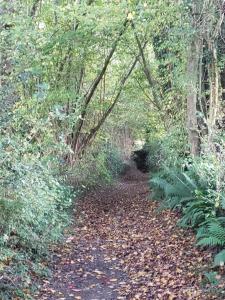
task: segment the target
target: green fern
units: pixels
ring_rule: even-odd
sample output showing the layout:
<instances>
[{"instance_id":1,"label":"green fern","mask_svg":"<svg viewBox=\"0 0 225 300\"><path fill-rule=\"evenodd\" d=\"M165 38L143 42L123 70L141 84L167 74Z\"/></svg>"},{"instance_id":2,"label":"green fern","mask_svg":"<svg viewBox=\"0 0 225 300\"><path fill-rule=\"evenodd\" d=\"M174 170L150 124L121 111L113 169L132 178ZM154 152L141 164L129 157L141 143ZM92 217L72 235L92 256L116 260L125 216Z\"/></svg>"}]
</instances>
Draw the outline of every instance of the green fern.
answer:
<instances>
[{"instance_id":1,"label":"green fern","mask_svg":"<svg viewBox=\"0 0 225 300\"><path fill-rule=\"evenodd\" d=\"M198 189L198 186L194 180L190 178L187 174L183 172L184 173L182 173L190 187L191 187L195 190Z\"/></svg>"},{"instance_id":2,"label":"green fern","mask_svg":"<svg viewBox=\"0 0 225 300\"><path fill-rule=\"evenodd\" d=\"M162 205L163 208L182 209L182 216L178 223L182 227L198 228L197 233L197 245L205 247L217 247L221 249L225 247L225 217L218 216L221 212L215 204L215 200L219 196L221 207L225 210L225 193L217 194L215 187L211 181L210 186L208 181L194 169L189 172L185 173L175 170L171 170L165 169L164 171L156 175L150 182L154 190L159 194L161 193ZM215 265L220 265L225 263L225 248L215 256L214 261Z\"/></svg>"},{"instance_id":3,"label":"green fern","mask_svg":"<svg viewBox=\"0 0 225 300\"><path fill-rule=\"evenodd\" d=\"M223 246L225 244L224 241L225 240L222 240L214 236L211 236L203 238L196 244L199 246L210 246L208 247Z\"/></svg>"},{"instance_id":4,"label":"green fern","mask_svg":"<svg viewBox=\"0 0 225 300\"><path fill-rule=\"evenodd\" d=\"M165 172L159 173L150 180L150 184L155 192L154 196L158 196L158 199L163 199L164 197L164 202L168 202L162 206L173 208L172 209L181 207L181 202L193 200L194 190L196 185L188 176L178 172L174 171L169 172L166 168Z\"/></svg>"},{"instance_id":5,"label":"green fern","mask_svg":"<svg viewBox=\"0 0 225 300\"><path fill-rule=\"evenodd\" d=\"M154 178L150 181L155 187L156 187L164 192L167 197L168 193L173 187L168 181L162 178L156 177Z\"/></svg>"},{"instance_id":6,"label":"green fern","mask_svg":"<svg viewBox=\"0 0 225 300\"><path fill-rule=\"evenodd\" d=\"M211 283L210 284L215 286L215 285L219 284L219 280L217 279L218 273L216 272L205 272L204 275L207 280L207 282Z\"/></svg>"},{"instance_id":7,"label":"green fern","mask_svg":"<svg viewBox=\"0 0 225 300\"><path fill-rule=\"evenodd\" d=\"M214 209L211 203L209 203L203 200L197 200L194 198L190 199L189 198L189 203L187 203L183 210L183 216L179 222L179 225L183 227L191 227L193 228L198 226L204 222L207 219L213 216L214 214Z\"/></svg>"},{"instance_id":8,"label":"green fern","mask_svg":"<svg viewBox=\"0 0 225 300\"><path fill-rule=\"evenodd\" d=\"M183 227L199 227L199 225L211 217L215 216L215 207L213 202L208 194L207 188L208 189L207 185L201 185L198 181L196 174L186 173L175 170L171 171L167 169L165 171L160 173L150 181L154 188L161 192L161 199L165 198L164 199L163 204L164 207L168 207L172 209L181 209L182 207L183 216L179 222L179 225Z\"/></svg>"},{"instance_id":9,"label":"green fern","mask_svg":"<svg viewBox=\"0 0 225 300\"><path fill-rule=\"evenodd\" d=\"M216 256L215 255L214 262L215 266L219 266L224 265L225 261L225 250L220 251Z\"/></svg>"},{"instance_id":10,"label":"green fern","mask_svg":"<svg viewBox=\"0 0 225 300\"><path fill-rule=\"evenodd\" d=\"M221 226L223 225L220 224L213 223L209 224L209 232L220 239L220 238L224 238L224 243L225 241L225 228Z\"/></svg>"},{"instance_id":11,"label":"green fern","mask_svg":"<svg viewBox=\"0 0 225 300\"><path fill-rule=\"evenodd\" d=\"M214 219L216 220L211 220L204 229L199 230L197 236L198 241L197 245L200 246L211 246L209 247L224 246L225 244L225 228L221 225L223 224L219 223L218 219Z\"/></svg>"}]
</instances>

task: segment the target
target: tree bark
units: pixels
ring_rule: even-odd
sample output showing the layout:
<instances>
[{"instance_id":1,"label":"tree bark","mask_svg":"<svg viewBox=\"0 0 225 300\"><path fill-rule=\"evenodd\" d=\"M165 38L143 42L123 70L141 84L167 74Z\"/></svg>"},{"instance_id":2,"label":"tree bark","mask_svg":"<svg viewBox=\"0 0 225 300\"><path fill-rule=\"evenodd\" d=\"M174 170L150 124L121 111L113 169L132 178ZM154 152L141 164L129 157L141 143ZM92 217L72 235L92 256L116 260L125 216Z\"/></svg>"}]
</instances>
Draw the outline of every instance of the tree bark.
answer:
<instances>
[{"instance_id":1,"label":"tree bark","mask_svg":"<svg viewBox=\"0 0 225 300\"><path fill-rule=\"evenodd\" d=\"M188 78L187 91L188 92L187 97L187 120L188 138L190 149L190 154L193 156L198 156L200 153L200 140L198 128L197 111L197 107L198 93L197 89L198 75L198 69L201 45L201 40L197 37L195 37L192 42L189 50L189 54L187 64L187 74Z\"/></svg>"},{"instance_id":2,"label":"tree bark","mask_svg":"<svg viewBox=\"0 0 225 300\"><path fill-rule=\"evenodd\" d=\"M208 123L208 129L209 135L208 137L209 145L212 146L212 142L215 129L216 120L218 116L219 106L219 73L218 66L217 49L215 43L216 42L212 42L209 47L212 52L212 61L210 67L210 98L209 102Z\"/></svg>"}]
</instances>

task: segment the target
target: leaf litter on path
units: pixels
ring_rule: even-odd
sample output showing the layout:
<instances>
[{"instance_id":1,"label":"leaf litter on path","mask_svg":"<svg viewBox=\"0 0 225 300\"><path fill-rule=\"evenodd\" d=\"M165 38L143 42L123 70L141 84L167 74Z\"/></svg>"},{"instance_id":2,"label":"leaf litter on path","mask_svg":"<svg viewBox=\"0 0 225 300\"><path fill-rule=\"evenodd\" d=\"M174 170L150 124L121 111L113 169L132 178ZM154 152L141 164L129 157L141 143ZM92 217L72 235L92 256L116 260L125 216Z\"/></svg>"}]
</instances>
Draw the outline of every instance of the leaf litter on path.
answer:
<instances>
[{"instance_id":1,"label":"leaf litter on path","mask_svg":"<svg viewBox=\"0 0 225 300\"><path fill-rule=\"evenodd\" d=\"M201 251L195 247L195 237L191 231L184 231L176 226L178 215L170 210L158 212L158 203L148 199L149 195L147 180L147 175L132 168L118 183L111 187L107 187L87 193L77 204L75 219L77 223L71 231L64 244L57 249L51 267L53 275L48 281L43 281L35 299L42 300L72 299L93 300L139 299L182 300L194 299L198 300L221 299L216 295L209 294L201 288L201 270L208 265L211 259L210 253Z\"/></svg>"}]
</instances>

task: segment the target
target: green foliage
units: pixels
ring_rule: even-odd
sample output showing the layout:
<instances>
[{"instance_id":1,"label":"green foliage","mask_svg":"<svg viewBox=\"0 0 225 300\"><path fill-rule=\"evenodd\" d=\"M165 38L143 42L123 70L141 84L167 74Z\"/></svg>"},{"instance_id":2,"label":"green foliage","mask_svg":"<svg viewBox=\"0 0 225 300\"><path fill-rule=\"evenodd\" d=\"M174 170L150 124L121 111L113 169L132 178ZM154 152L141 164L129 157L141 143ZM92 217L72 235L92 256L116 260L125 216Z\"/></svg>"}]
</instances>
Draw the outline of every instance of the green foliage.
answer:
<instances>
[{"instance_id":1,"label":"green foliage","mask_svg":"<svg viewBox=\"0 0 225 300\"><path fill-rule=\"evenodd\" d=\"M164 179L160 177L154 177L150 182L153 186L153 190L156 187L164 193L160 196L164 199L163 206L168 207L172 209L177 209L181 210L183 215L178 224L183 227L190 227L194 228L198 226L208 218L215 215L215 211L213 203L207 198L207 194L202 186L197 186L198 183L196 182L185 173L176 173L172 171L166 173L168 179Z\"/></svg>"},{"instance_id":2,"label":"green foliage","mask_svg":"<svg viewBox=\"0 0 225 300\"><path fill-rule=\"evenodd\" d=\"M188 152L187 138L187 134L186 131L181 124L173 126L167 133L166 133L161 141L161 160L163 164L170 168L179 168L184 160L187 152Z\"/></svg>"},{"instance_id":3,"label":"green foliage","mask_svg":"<svg viewBox=\"0 0 225 300\"><path fill-rule=\"evenodd\" d=\"M205 272L204 275L209 283L213 285L218 285L219 281L217 278L218 277L218 273L216 272Z\"/></svg>"},{"instance_id":4,"label":"green foliage","mask_svg":"<svg viewBox=\"0 0 225 300\"><path fill-rule=\"evenodd\" d=\"M76 189L80 190L103 184L109 184L119 176L122 170L123 165L123 161L121 153L116 147L110 144L104 142L100 142L93 145L84 155L81 159L76 161L74 165L72 165L65 170L67 178L71 185L77 188Z\"/></svg>"},{"instance_id":5,"label":"green foliage","mask_svg":"<svg viewBox=\"0 0 225 300\"><path fill-rule=\"evenodd\" d=\"M145 147L149 154L148 157L148 165L151 172L155 172L159 169L161 161L161 155L162 157L161 150L161 145L160 141L156 140L153 140L146 143Z\"/></svg>"},{"instance_id":6,"label":"green foliage","mask_svg":"<svg viewBox=\"0 0 225 300\"><path fill-rule=\"evenodd\" d=\"M215 257L214 260L214 264L217 266L223 266L225 263L225 250L221 250Z\"/></svg>"},{"instance_id":7,"label":"green foliage","mask_svg":"<svg viewBox=\"0 0 225 300\"><path fill-rule=\"evenodd\" d=\"M167 168L151 180L151 184L165 206L182 211L181 226L195 228L220 214L225 208L224 158L218 160L216 156L209 156L191 162L192 166L186 173L181 165L189 163L185 159L189 147L184 122L186 118L186 85L189 78L185 78L189 45L193 36L202 32L207 36L213 35L213 39L204 43L214 46L214 23L222 24L209 16L204 7L202 24L198 30L192 25L196 23L186 2L170 1L169 6L163 1L155 0L143 3L134 1L30 1L3 1L1 34L2 40L0 48L2 55L1 69L2 83L0 110L0 242L1 258L3 262L10 260L10 269L22 260L21 255L39 256L46 253L49 245L59 239L63 229L68 223L68 209L71 205L71 190L65 183L69 183L75 187L77 192L97 184L109 183L120 174L122 166L122 155L113 142L113 137L108 138L113 128L126 123L135 138L145 139L149 154L150 171L158 171L162 166L162 161ZM143 50L144 57L140 57L126 85L120 84L132 63L140 52L135 36L135 31L141 42L148 41ZM209 102L201 92L212 82L216 82L216 78L201 78L204 84L199 84L200 98ZM207 8L212 16L218 8L213 4ZM108 120L101 119L112 107L113 112ZM106 66L107 56L116 44L109 62ZM209 238L216 232L207 227ZM198 70L209 69L209 77L211 66L206 63L205 67ZM103 128L98 126L102 122L109 125ZM119 34L127 19L125 31ZM205 61L207 49L201 52ZM114 103L118 90L120 99ZM205 30L204 24L209 24L209 30ZM211 114L205 106L205 115ZM104 74L98 82L98 74ZM84 153L76 153L80 149L84 149ZM92 90L91 97L86 97ZM131 25L131 20L136 30Z\"/></svg>"},{"instance_id":8,"label":"green foliage","mask_svg":"<svg viewBox=\"0 0 225 300\"><path fill-rule=\"evenodd\" d=\"M194 199L194 188L195 184L186 174L179 172L175 169L172 170L165 168L165 170L158 173L154 175L150 182L151 185L155 192L157 198L157 193L162 195L160 197L166 202L163 204L173 209L176 208L180 208L184 203Z\"/></svg>"},{"instance_id":9,"label":"green foliage","mask_svg":"<svg viewBox=\"0 0 225 300\"><path fill-rule=\"evenodd\" d=\"M26 261L31 260L32 264L39 258L47 255L49 246L59 240L65 227L69 224L69 219L68 210L72 203L72 198L76 197L73 192L60 177L56 178L56 160L38 151L40 145L34 142L30 143L20 134L14 134L13 138L6 135L0 137L0 183L1 187L0 192L0 267L1 277L5 283L3 289L3 295L9 295L9 299L18 290L20 290L31 283L29 278L32 272ZM17 276L21 276L21 281L16 280ZM8 281L9 276L11 281Z\"/></svg>"},{"instance_id":10,"label":"green foliage","mask_svg":"<svg viewBox=\"0 0 225 300\"><path fill-rule=\"evenodd\" d=\"M197 230L197 246L224 248L225 244L225 220L223 216L224 214L224 185L223 181L224 175L223 164L219 163L220 157L212 154L208 154L200 158L192 159L187 159L184 165L188 170L184 171L177 169L170 169L166 167L160 172L154 175L150 182L151 186L155 192L155 197L162 202L162 206L173 209L178 209L183 213L178 223L181 227L190 227ZM215 265L223 264L225 258L223 249L215 257L214 261Z\"/></svg>"},{"instance_id":11,"label":"green foliage","mask_svg":"<svg viewBox=\"0 0 225 300\"><path fill-rule=\"evenodd\" d=\"M225 244L225 218L223 217L215 217L215 218L207 220L206 222L201 225L197 232L198 246L211 247L224 248ZM221 250L214 258L214 265L217 266L223 266L225 262L225 250Z\"/></svg>"},{"instance_id":12,"label":"green foliage","mask_svg":"<svg viewBox=\"0 0 225 300\"><path fill-rule=\"evenodd\" d=\"M123 166L123 162L122 155L121 151L112 144L109 144L109 143L104 146L104 150L105 156L106 162L105 160L107 170L109 171L112 178L116 178L121 174Z\"/></svg>"},{"instance_id":13,"label":"green foliage","mask_svg":"<svg viewBox=\"0 0 225 300\"><path fill-rule=\"evenodd\" d=\"M201 227L198 231L197 237L199 241L198 242L197 244L200 246L224 246L225 244L225 229L222 222L221 223L221 218L214 218L216 219L212 219L204 223L203 227Z\"/></svg>"}]
</instances>

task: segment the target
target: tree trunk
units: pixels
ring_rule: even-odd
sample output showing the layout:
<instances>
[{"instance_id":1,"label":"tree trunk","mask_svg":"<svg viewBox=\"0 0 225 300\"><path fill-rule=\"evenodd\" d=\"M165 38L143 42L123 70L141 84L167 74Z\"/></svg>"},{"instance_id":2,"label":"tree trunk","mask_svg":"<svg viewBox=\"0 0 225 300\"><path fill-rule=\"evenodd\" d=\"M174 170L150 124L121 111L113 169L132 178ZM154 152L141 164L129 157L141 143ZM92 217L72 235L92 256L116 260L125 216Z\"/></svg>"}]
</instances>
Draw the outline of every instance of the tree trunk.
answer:
<instances>
[{"instance_id":1,"label":"tree trunk","mask_svg":"<svg viewBox=\"0 0 225 300\"><path fill-rule=\"evenodd\" d=\"M218 65L217 50L216 46L214 42L212 42L209 48L212 52L212 61L210 67L210 97L209 102L208 123L208 129L209 133L208 138L210 148L211 147L213 142L214 131L215 131L216 120L218 116L219 106L219 74Z\"/></svg>"},{"instance_id":2,"label":"tree trunk","mask_svg":"<svg viewBox=\"0 0 225 300\"><path fill-rule=\"evenodd\" d=\"M189 50L189 54L187 64L187 74L188 78L187 91L188 92L187 97L187 122L188 136L188 140L190 147L190 154L193 156L198 156L200 152L200 141L198 129L197 111L198 89L197 91L198 74L199 58L201 50L202 44L201 40L196 37L192 42Z\"/></svg>"},{"instance_id":3,"label":"tree trunk","mask_svg":"<svg viewBox=\"0 0 225 300\"><path fill-rule=\"evenodd\" d=\"M102 68L98 75L96 77L88 91L84 97L84 102L82 106L81 113L80 117L77 123L74 127L73 129L74 131L74 135L72 141L72 148L75 153L76 151L77 145L79 138L80 133L84 123L84 121L87 111L88 106L91 101L94 94L107 69L113 55L116 50L118 44L127 27L128 22L127 18L123 24L122 28L113 44L111 49L106 57Z\"/></svg>"},{"instance_id":4,"label":"tree trunk","mask_svg":"<svg viewBox=\"0 0 225 300\"><path fill-rule=\"evenodd\" d=\"M139 54L135 59L131 66L125 74L121 80L120 85L118 89L118 91L112 103L109 107L104 113L96 126L90 130L89 134L85 137L81 144L79 150L78 148L77 154L78 156L82 156L84 152L85 149L96 135L106 120L109 115L110 115L118 101L123 90L125 84L130 76L136 65L138 61L139 57ZM144 44L143 48L144 48L146 44Z\"/></svg>"}]
</instances>

